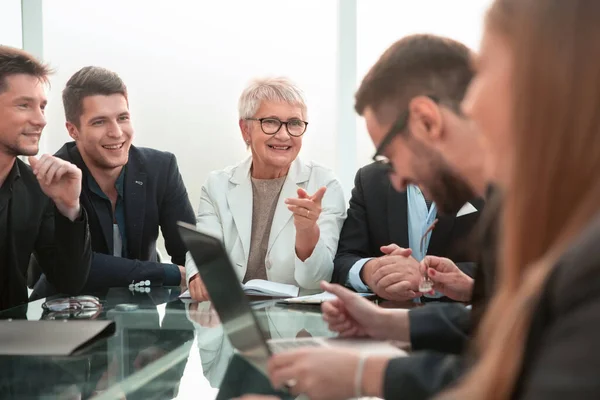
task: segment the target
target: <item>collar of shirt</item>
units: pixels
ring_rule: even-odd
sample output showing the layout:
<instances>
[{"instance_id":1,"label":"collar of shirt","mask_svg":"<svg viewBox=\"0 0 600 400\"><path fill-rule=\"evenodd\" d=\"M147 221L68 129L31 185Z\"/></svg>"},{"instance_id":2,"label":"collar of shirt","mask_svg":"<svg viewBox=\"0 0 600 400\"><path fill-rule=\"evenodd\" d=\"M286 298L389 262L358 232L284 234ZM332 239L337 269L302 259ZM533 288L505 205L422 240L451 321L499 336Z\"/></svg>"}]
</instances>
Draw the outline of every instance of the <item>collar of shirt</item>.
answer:
<instances>
[{"instance_id":1,"label":"collar of shirt","mask_svg":"<svg viewBox=\"0 0 600 400\"><path fill-rule=\"evenodd\" d=\"M115 213L113 217L114 219L110 221L111 225L114 225L114 220L116 220L120 236L121 252L120 256L125 257L127 256L127 243L125 221L124 198L124 179L126 172L126 166L124 166L121 171L115 183L115 187L118 195L115 207ZM87 182L91 191L98 196L106 201L110 202L110 200L106 194L102 190L90 172L87 177ZM113 247L115 244L115 239L114 235L112 239ZM113 234L116 232L113 228Z\"/></svg>"},{"instance_id":2,"label":"collar of shirt","mask_svg":"<svg viewBox=\"0 0 600 400\"><path fill-rule=\"evenodd\" d=\"M87 177L87 181L91 191L97 195L107 200L110 200L106 194L102 190L99 185L96 181L91 173ZM122 199L124 195L124 179L126 168L126 166L124 166L121 171L115 183L115 187L117 191L119 199Z\"/></svg>"},{"instance_id":3,"label":"collar of shirt","mask_svg":"<svg viewBox=\"0 0 600 400\"><path fill-rule=\"evenodd\" d=\"M9 201L12 196L11 196L14 184L21 176L19 167L17 162L15 161L6 179L0 188L0 210L3 210L7 206Z\"/></svg>"},{"instance_id":4,"label":"collar of shirt","mask_svg":"<svg viewBox=\"0 0 600 400\"><path fill-rule=\"evenodd\" d=\"M425 198L418 186L410 185L407 188L407 203L408 231L409 245L412 250L413 257L419 262L426 256L431 236L431 232L425 237L423 245L423 249L421 249L421 239L423 235L436 218L437 214L437 209L434 202L428 210Z\"/></svg>"},{"instance_id":5,"label":"collar of shirt","mask_svg":"<svg viewBox=\"0 0 600 400\"><path fill-rule=\"evenodd\" d=\"M3 184L2 188L6 187L12 189L12 187L17 180L20 179L21 175L17 160L15 160L13 166L9 172L6 179Z\"/></svg>"}]
</instances>

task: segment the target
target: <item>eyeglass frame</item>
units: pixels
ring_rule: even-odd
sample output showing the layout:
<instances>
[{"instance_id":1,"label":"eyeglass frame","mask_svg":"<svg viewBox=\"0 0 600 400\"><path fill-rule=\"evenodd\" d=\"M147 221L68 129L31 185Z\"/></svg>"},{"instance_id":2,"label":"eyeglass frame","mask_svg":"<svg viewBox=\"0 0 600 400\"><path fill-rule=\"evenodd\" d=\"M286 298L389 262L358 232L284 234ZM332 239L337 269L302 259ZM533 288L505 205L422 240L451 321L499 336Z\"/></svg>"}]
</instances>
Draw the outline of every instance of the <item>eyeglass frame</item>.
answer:
<instances>
[{"instance_id":1,"label":"eyeglass frame","mask_svg":"<svg viewBox=\"0 0 600 400\"><path fill-rule=\"evenodd\" d=\"M103 311L102 307L98 308L94 308L70 309L66 309L62 311L50 311L47 307L42 315L42 320L54 320L77 319L88 319L86 320L96 319Z\"/></svg>"},{"instance_id":2,"label":"eyeglass frame","mask_svg":"<svg viewBox=\"0 0 600 400\"><path fill-rule=\"evenodd\" d=\"M60 312L102 309L102 304L98 298L94 296L86 295L81 295L79 296L74 296L70 297L58 298L48 300L42 304L42 308L49 311L54 312ZM68 305L67 308L62 308L56 307L54 306L59 304L64 305ZM83 303L89 303L93 304L93 307L86 307ZM75 307L71 307L72 304Z\"/></svg>"},{"instance_id":3,"label":"eyeglass frame","mask_svg":"<svg viewBox=\"0 0 600 400\"><path fill-rule=\"evenodd\" d=\"M390 161L383 153L397 135L399 135L406 127L408 119L410 113L408 109L401 114L386 134L383 139L377 147L375 153L372 158L374 162L385 165L392 171L393 167ZM431 95L422 95L430 99L439 105L440 101L438 97Z\"/></svg>"},{"instance_id":4,"label":"eyeglass frame","mask_svg":"<svg viewBox=\"0 0 600 400\"><path fill-rule=\"evenodd\" d=\"M265 117L263 118L245 118L245 120L256 121L260 122L260 126L263 133L270 136L274 136L280 131L282 126L285 125L288 135L292 137L299 137L303 136L306 131L309 123L298 118L294 118L291 120L296 120L300 121L304 123L304 129L302 133L298 135L292 134L289 129L288 124L290 120L286 121L282 121L278 118L272 117ZM272 133L268 133L264 131L263 124L263 120L274 120L279 121L280 124L278 129Z\"/></svg>"}]
</instances>

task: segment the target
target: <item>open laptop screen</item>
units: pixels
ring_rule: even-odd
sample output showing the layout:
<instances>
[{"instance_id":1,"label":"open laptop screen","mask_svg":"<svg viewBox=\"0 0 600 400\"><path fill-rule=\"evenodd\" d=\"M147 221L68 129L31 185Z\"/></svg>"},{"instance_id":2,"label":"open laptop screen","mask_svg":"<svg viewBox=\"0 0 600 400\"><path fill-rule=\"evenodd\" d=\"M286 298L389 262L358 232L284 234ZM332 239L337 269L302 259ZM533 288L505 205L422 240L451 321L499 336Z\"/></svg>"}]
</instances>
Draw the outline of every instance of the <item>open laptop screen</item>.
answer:
<instances>
[{"instance_id":1,"label":"open laptop screen","mask_svg":"<svg viewBox=\"0 0 600 400\"><path fill-rule=\"evenodd\" d=\"M178 222L180 234L198 269L201 277L210 296L212 304L220 319L224 329L232 345L250 361L255 361L263 366L270 355L263 332L261 331L231 262L220 240L198 231L194 225Z\"/></svg>"}]
</instances>

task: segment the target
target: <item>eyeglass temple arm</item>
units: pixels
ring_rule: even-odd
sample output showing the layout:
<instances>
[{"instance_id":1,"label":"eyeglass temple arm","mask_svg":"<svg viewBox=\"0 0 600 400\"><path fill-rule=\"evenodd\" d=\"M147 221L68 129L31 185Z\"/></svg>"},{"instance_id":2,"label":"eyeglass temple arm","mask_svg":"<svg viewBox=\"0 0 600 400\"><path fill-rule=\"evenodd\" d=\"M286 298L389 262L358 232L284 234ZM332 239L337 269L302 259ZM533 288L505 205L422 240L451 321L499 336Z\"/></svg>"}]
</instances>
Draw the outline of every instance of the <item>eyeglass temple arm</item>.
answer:
<instances>
[{"instance_id":1,"label":"eyeglass temple arm","mask_svg":"<svg viewBox=\"0 0 600 400\"><path fill-rule=\"evenodd\" d=\"M424 253L424 242L428 234L433 231L438 221L437 217L427 229L421 238L420 243L420 247L422 255L425 256L423 253Z\"/></svg>"}]
</instances>

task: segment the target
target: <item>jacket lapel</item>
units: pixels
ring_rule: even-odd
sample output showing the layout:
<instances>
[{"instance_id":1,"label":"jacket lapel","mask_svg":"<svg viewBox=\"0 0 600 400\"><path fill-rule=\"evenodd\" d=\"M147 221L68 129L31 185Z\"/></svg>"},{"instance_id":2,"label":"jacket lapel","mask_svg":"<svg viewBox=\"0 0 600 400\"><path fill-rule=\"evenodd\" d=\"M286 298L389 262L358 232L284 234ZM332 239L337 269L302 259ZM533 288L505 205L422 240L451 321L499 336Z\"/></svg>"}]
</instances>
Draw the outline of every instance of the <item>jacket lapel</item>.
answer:
<instances>
[{"instance_id":1,"label":"jacket lapel","mask_svg":"<svg viewBox=\"0 0 600 400\"><path fill-rule=\"evenodd\" d=\"M428 248L427 254L441 254L447 244L449 240L450 235L454 226L455 219L455 215L441 215L438 213L437 217L438 221L435 227L432 232L430 242Z\"/></svg>"},{"instance_id":2,"label":"jacket lapel","mask_svg":"<svg viewBox=\"0 0 600 400\"><path fill-rule=\"evenodd\" d=\"M293 215L289 210L284 202L285 198L297 198L297 186L304 187L304 182L307 182L310 175L310 169L298 158L293 161L281 191L277 204L269 237L268 249L267 252L270 251L277 238L284 229L288 223L293 217Z\"/></svg>"},{"instance_id":3,"label":"jacket lapel","mask_svg":"<svg viewBox=\"0 0 600 400\"><path fill-rule=\"evenodd\" d=\"M65 145L68 152L68 158L65 159L74 164L82 170L82 191L80 196L81 206L85 208L88 215L90 227L92 232L96 231L93 227L94 223L100 228L108 254L113 254L113 234L112 223L109 211L104 207L97 207L90 195L90 189L88 185L88 178L91 174L84 162L74 142ZM62 153L62 149L56 154Z\"/></svg>"},{"instance_id":4,"label":"jacket lapel","mask_svg":"<svg viewBox=\"0 0 600 400\"><path fill-rule=\"evenodd\" d=\"M28 227L28 213L33 206L30 201L27 191L28 190L23 181L23 176L14 183L12 197L11 201L9 202L7 212L8 212L7 219L8 227L10 231L7 232L9 247L7 251L10 260L14 260L12 265L4 270L11 275L6 279L14 279L15 275L15 271L18 271L20 264L18 248L19 248L19 239L23 239L23 227ZM17 168L22 169L28 168L17 159ZM9 285L5 285L5 288L10 287L11 296L15 289ZM5 263L5 260L0 261Z\"/></svg>"},{"instance_id":5,"label":"jacket lapel","mask_svg":"<svg viewBox=\"0 0 600 400\"><path fill-rule=\"evenodd\" d=\"M407 192L397 192L389 183L388 192L388 200L387 204L388 212L388 224L390 243L394 243L401 247L408 248L409 246L408 231L408 218L407 214L408 210L407 197Z\"/></svg>"},{"instance_id":6,"label":"jacket lapel","mask_svg":"<svg viewBox=\"0 0 600 400\"><path fill-rule=\"evenodd\" d=\"M145 211L147 176L142 163L137 155L135 147L131 146L127 168L125 175L124 195L125 215L127 235L127 250L131 258L140 258L141 254L141 240L143 232Z\"/></svg>"},{"instance_id":7,"label":"jacket lapel","mask_svg":"<svg viewBox=\"0 0 600 400\"><path fill-rule=\"evenodd\" d=\"M250 247L253 202L252 188L250 178L250 174L251 158L249 158L238 166L229 181L235 185L227 194L227 203L232 214L235 225L242 244L243 252L244 250L245 260L248 260Z\"/></svg>"}]
</instances>

